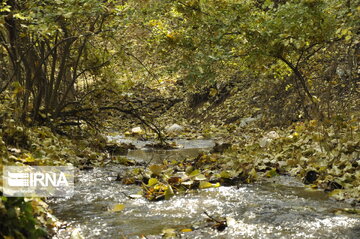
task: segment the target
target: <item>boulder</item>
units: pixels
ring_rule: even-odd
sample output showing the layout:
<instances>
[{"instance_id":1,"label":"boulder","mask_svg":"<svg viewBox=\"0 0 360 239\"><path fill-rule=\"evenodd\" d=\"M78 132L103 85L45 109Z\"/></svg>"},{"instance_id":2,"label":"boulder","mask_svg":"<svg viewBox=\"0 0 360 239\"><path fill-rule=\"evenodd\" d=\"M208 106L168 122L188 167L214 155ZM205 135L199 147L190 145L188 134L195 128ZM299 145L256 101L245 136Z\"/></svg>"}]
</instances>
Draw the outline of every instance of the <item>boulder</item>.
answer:
<instances>
[{"instance_id":1,"label":"boulder","mask_svg":"<svg viewBox=\"0 0 360 239\"><path fill-rule=\"evenodd\" d=\"M254 117L244 118L242 118L239 125L240 127L244 127L251 123L256 121L260 119L261 119L262 115L263 114L260 114Z\"/></svg>"},{"instance_id":2,"label":"boulder","mask_svg":"<svg viewBox=\"0 0 360 239\"><path fill-rule=\"evenodd\" d=\"M278 139L280 137L278 133L275 131L271 131L267 133L266 136L267 138L272 139Z\"/></svg>"},{"instance_id":3,"label":"boulder","mask_svg":"<svg viewBox=\"0 0 360 239\"><path fill-rule=\"evenodd\" d=\"M143 134L144 132L141 127L134 127L136 128L132 128L131 131L132 134Z\"/></svg>"},{"instance_id":4,"label":"boulder","mask_svg":"<svg viewBox=\"0 0 360 239\"><path fill-rule=\"evenodd\" d=\"M308 171L303 179L303 183L306 184L311 184L315 182L317 180L319 173L315 171L311 170L312 171Z\"/></svg>"},{"instance_id":5,"label":"boulder","mask_svg":"<svg viewBox=\"0 0 360 239\"><path fill-rule=\"evenodd\" d=\"M175 133L182 132L184 129L184 127L177 124L174 124L170 126L165 129L166 132L169 133Z\"/></svg>"},{"instance_id":6,"label":"boulder","mask_svg":"<svg viewBox=\"0 0 360 239\"><path fill-rule=\"evenodd\" d=\"M261 147L263 148L268 146L272 141L273 140L267 137L264 137L260 139L259 142L260 147Z\"/></svg>"},{"instance_id":7,"label":"boulder","mask_svg":"<svg viewBox=\"0 0 360 239\"><path fill-rule=\"evenodd\" d=\"M281 137L279 135L276 131L271 131L267 133L264 137L259 140L259 144L261 148L269 146L272 141Z\"/></svg>"}]
</instances>

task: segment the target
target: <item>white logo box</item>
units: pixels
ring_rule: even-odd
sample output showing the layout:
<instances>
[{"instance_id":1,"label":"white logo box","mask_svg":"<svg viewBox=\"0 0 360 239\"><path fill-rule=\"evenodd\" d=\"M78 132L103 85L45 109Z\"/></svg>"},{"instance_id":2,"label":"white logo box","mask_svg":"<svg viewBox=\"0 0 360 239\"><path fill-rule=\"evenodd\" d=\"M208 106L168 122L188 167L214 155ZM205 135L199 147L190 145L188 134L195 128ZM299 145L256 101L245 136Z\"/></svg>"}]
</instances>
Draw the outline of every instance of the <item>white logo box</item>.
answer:
<instances>
[{"instance_id":1,"label":"white logo box","mask_svg":"<svg viewBox=\"0 0 360 239\"><path fill-rule=\"evenodd\" d=\"M74 193L74 166L3 166L3 195L9 197L71 197Z\"/></svg>"}]
</instances>

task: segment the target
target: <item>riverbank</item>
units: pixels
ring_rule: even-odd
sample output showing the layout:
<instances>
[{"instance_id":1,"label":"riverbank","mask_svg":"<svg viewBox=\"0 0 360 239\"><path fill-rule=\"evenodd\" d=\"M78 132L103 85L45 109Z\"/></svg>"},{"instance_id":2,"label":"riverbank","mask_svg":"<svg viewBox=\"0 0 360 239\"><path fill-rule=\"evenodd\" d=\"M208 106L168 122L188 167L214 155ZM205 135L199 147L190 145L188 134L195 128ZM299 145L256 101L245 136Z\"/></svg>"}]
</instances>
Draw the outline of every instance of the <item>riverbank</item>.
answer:
<instances>
[{"instance_id":1,"label":"riverbank","mask_svg":"<svg viewBox=\"0 0 360 239\"><path fill-rule=\"evenodd\" d=\"M0 184L2 190L3 180L3 165L20 166L56 166L73 165L79 167L83 167L89 165L96 165L100 166L107 157L103 149L105 140L99 135L93 133L91 139L81 138L72 138L61 136L55 133L49 128L44 126L40 127L27 127L8 118L2 118L2 125L0 133ZM0 238L44 238L55 234L60 227L65 226L57 219L51 214L51 210L42 198L3 197L1 190L0 211Z\"/></svg>"}]
</instances>

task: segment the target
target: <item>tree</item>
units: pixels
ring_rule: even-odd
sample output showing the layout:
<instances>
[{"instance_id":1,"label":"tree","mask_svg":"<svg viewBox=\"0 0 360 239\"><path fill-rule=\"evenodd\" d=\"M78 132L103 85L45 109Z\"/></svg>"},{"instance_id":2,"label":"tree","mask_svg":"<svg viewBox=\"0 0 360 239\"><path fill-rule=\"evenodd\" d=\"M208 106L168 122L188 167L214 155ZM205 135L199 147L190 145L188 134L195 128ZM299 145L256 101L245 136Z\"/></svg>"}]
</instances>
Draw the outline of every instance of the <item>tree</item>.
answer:
<instances>
[{"instance_id":1,"label":"tree","mask_svg":"<svg viewBox=\"0 0 360 239\"><path fill-rule=\"evenodd\" d=\"M76 99L76 87L98 69L109 63L111 56L106 49L100 52L97 47L97 42L106 35L107 31L113 30L106 25L114 13L111 7L113 1L97 1L93 0L87 1L68 0L48 1L26 1L8 0L2 2L0 32L0 42L2 50L1 61L3 67L1 76L2 84L2 93L11 86L16 92L16 98L19 110L18 117L24 122L40 122L51 118L56 119L64 109Z\"/></svg>"},{"instance_id":2,"label":"tree","mask_svg":"<svg viewBox=\"0 0 360 239\"><path fill-rule=\"evenodd\" d=\"M261 1L250 0L246 1L208 0L195 0L189 1L180 0L176 1L165 1L153 3L162 4L162 8L155 11L151 15L150 26L153 33L153 42L166 49L167 59L171 54L173 60L169 65L169 69L173 69L179 74L191 82L207 82L220 81L241 72L245 75L254 75L260 78L266 74L269 81L275 73L282 79L292 78L293 82L288 87L296 87L306 117L322 119L323 115L319 106L322 95L321 89L324 84L320 79L324 70L320 68L318 63L329 57L335 61L337 55L333 52L329 54L333 45L350 45L355 48L351 41L356 42L358 29L356 25L356 17L360 12L355 8L357 1L340 1L336 0L328 1L317 0Z\"/></svg>"}]
</instances>

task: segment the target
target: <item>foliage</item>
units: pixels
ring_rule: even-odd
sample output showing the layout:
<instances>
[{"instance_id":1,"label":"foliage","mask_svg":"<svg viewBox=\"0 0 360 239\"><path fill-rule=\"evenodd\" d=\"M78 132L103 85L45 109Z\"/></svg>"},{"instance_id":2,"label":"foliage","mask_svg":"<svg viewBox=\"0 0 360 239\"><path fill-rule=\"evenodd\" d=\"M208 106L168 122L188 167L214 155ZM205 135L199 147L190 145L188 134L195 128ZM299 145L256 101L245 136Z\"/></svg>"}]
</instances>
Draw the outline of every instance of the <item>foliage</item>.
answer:
<instances>
[{"instance_id":1,"label":"foliage","mask_svg":"<svg viewBox=\"0 0 360 239\"><path fill-rule=\"evenodd\" d=\"M1 222L0 229L0 238L39 238L45 236L47 233L44 228L41 227L39 221L33 217L35 213L31 201L25 201L24 198L11 198L1 197L0 206L0 218Z\"/></svg>"},{"instance_id":2,"label":"foliage","mask_svg":"<svg viewBox=\"0 0 360 239\"><path fill-rule=\"evenodd\" d=\"M359 43L359 37L356 33L358 28L355 18L359 15L359 10L356 6L357 1L297 1L166 1L154 4L152 18L148 23L152 34L146 34L148 41L163 49L154 57L168 60L166 64L168 71L177 73L177 78L191 86L197 83L194 90L203 94L203 85L209 82L211 87L218 91L222 83L237 80L247 80L254 85L254 90L264 96L266 101L269 92L262 92L268 89L273 98L278 97L275 93L278 89L268 88L269 84L283 87L284 93L280 98L299 105L296 114L309 119L313 118L322 119L326 109L328 118L337 110L342 108L337 97L331 97L334 91L339 91L343 87L343 91L356 93L356 83L358 58L355 52ZM336 76L337 72L346 71L346 76ZM341 57L345 52L349 54L349 58ZM144 8L149 8L149 4L145 4ZM143 19L143 15L139 15L139 19ZM145 19L150 18L147 13ZM329 84L330 79L335 81Z\"/></svg>"},{"instance_id":3,"label":"foliage","mask_svg":"<svg viewBox=\"0 0 360 239\"><path fill-rule=\"evenodd\" d=\"M4 80L3 89L12 89L17 99L16 117L28 123L32 121L57 126L77 126L85 124L98 128L102 118L116 115L129 109L118 109L120 93L135 80L157 87L168 94L175 92L161 89L180 88L176 93L184 97L182 90L202 93L210 83L211 96L219 96L223 84L230 85L235 81L246 79L255 94L260 94L259 100L266 100L269 92L273 100L269 104L273 109L288 100L288 105L297 105L289 112L299 118L330 118L335 112L343 107L343 100L348 101L349 95L358 94L356 81L358 61L357 48L359 43L357 18L359 14L356 1L313 1L303 0L281 1L177 1L84 1L62 0L51 4L44 2L33 4L29 2L5 1L2 8L2 44L4 51L1 60L4 66L1 75ZM282 91L281 96L277 96L274 91ZM131 111L133 117L140 113ZM285 106L283 114L289 113ZM333 96L340 93L341 98Z\"/></svg>"},{"instance_id":4,"label":"foliage","mask_svg":"<svg viewBox=\"0 0 360 239\"><path fill-rule=\"evenodd\" d=\"M42 124L53 125L55 120L60 119L67 124L74 124L73 119L67 119L71 111L77 106L93 108L86 101L93 93L92 85L105 77L100 69L109 65L110 60L115 57L115 53L111 53L103 40L111 37L111 33L117 30L111 21L112 17L117 14L112 2L62 0L53 2L43 1L22 1L10 0L3 3L0 25L2 53L1 57L2 69L1 73L2 81L2 93L9 91L13 92L16 104L15 120L21 119L23 123L32 124ZM86 122L86 117L76 117L79 119ZM107 84L111 85L111 80Z\"/></svg>"}]
</instances>

